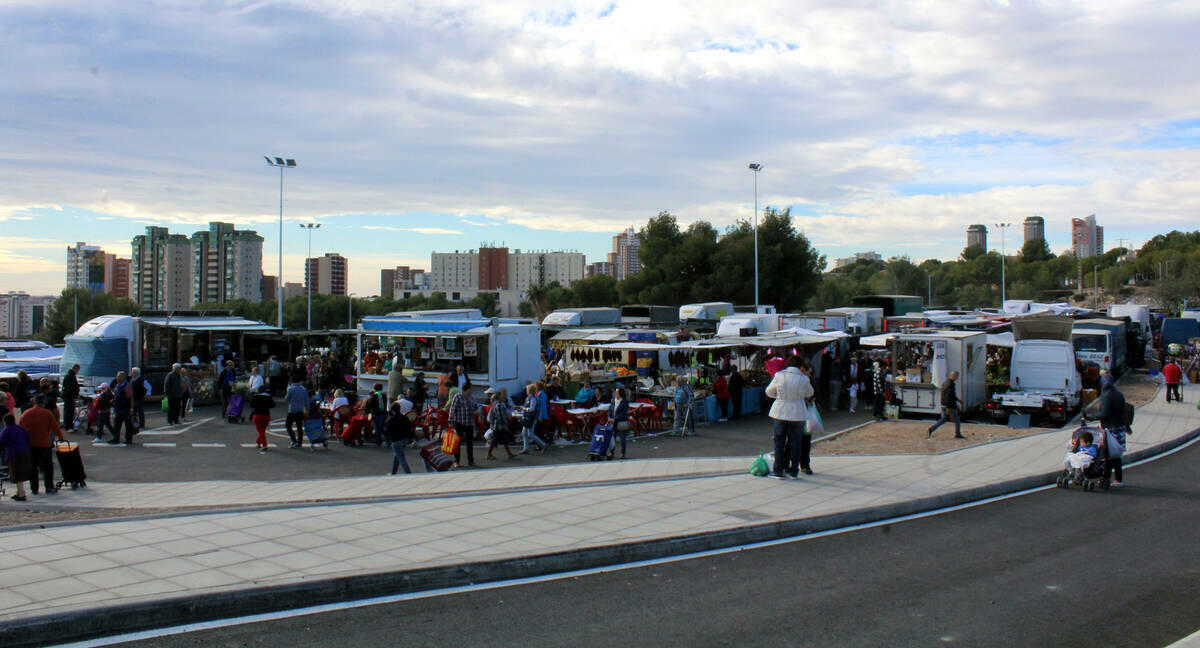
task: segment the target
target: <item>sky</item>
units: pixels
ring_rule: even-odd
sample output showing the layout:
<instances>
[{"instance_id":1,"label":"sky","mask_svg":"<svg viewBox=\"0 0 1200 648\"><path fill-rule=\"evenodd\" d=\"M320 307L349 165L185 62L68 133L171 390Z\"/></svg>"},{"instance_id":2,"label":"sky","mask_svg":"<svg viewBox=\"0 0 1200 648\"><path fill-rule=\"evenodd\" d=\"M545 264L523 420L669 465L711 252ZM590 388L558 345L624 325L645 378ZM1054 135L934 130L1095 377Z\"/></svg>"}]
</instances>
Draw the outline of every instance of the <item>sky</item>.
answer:
<instances>
[{"instance_id":1,"label":"sky","mask_svg":"<svg viewBox=\"0 0 1200 648\"><path fill-rule=\"evenodd\" d=\"M990 248L1000 247L998 223L1012 222L1005 245L1017 248L1024 217L1042 215L1053 251L1068 249L1070 219L1095 213L1109 245L1139 246L1156 233L1195 228L1200 207L1200 67L1194 41L1200 30L1200 2L962 0L686 2L537 0L143 1L0 1L0 289L55 294L65 285L65 247L82 240L128 257L130 239L154 224L188 235L219 219L264 235L264 274L275 274L279 258L279 170L266 166L263 155L297 159L284 178L283 264L285 281L301 281L308 240L299 223L322 223L312 236L313 255L336 251L349 258L350 290L361 295L377 294L382 267L428 267L430 251L467 250L490 242L514 248L579 250L591 261L604 260L614 234L666 210L686 224L705 219L720 228L754 217L755 181L749 162L765 165L757 180L758 206L791 207L795 223L830 260L869 249L886 256L952 259L963 249L968 224L987 224Z\"/></svg>"}]
</instances>

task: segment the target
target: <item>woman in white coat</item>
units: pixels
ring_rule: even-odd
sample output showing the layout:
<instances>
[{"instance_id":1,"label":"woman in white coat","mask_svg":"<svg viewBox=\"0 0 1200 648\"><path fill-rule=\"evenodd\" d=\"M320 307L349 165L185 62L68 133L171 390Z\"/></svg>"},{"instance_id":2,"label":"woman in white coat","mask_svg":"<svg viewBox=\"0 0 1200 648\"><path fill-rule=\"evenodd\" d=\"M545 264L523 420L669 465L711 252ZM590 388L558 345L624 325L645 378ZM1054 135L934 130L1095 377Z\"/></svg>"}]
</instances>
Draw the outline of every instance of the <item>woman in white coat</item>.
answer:
<instances>
[{"instance_id":1,"label":"woman in white coat","mask_svg":"<svg viewBox=\"0 0 1200 648\"><path fill-rule=\"evenodd\" d=\"M785 369L776 373L766 390L766 394L775 400L768 415L773 419L774 463L772 477L783 479L785 475L795 479L799 476L803 437L807 415L806 400L814 396L814 392L810 380L800 369L801 360L796 356L791 356ZM812 474L806 468L805 473Z\"/></svg>"}]
</instances>

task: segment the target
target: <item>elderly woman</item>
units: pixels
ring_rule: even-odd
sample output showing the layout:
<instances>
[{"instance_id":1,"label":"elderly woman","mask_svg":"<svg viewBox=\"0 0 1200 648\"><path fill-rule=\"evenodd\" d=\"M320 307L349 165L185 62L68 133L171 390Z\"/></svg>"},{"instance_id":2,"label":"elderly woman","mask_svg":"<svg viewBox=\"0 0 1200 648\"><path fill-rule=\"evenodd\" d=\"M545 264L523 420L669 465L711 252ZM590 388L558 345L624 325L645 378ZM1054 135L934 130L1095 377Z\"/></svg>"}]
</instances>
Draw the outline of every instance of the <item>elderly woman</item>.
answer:
<instances>
[{"instance_id":1,"label":"elderly woman","mask_svg":"<svg viewBox=\"0 0 1200 648\"><path fill-rule=\"evenodd\" d=\"M791 356L784 369L776 373L766 390L766 394L775 400L768 414L773 421L774 463L771 477L783 479L788 476L797 479L801 466L802 445L807 416L806 400L815 395L810 380L800 369L801 361L797 356ZM812 474L806 465L804 473Z\"/></svg>"}]
</instances>

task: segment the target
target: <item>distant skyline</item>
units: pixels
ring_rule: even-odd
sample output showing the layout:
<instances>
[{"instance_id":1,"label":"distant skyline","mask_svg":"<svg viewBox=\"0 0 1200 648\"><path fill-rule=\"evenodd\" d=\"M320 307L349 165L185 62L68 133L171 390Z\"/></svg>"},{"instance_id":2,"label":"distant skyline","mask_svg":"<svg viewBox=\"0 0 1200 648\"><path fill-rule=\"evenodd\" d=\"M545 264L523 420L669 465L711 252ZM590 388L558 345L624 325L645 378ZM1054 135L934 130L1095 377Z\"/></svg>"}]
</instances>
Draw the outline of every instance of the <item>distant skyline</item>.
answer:
<instances>
[{"instance_id":1,"label":"distant skyline","mask_svg":"<svg viewBox=\"0 0 1200 648\"><path fill-rule=\"evenodd\" d=\"M516 249L579 249L590 262L604 260L613 235L666 209L685 225L703 218L720 228L753 216L752 162L760 163L758 204L792 208L797 225L830 260L870 250L887 256L952 259L964 248L968 224L987 224L990 250L1000 248L995 222L1011 221L1006 247L1019 248L1024 217L1041 215L1054 253L1070 247L1070 220L1096 213L1107 246L1140 245L1157 232L1196 229L1200 198L1200 73L1191 44L1200 27L1198 3L1104 2L1042 5L994 0L845 7L833 2L675 3L468 1L398 3L366 0L311 2L76 3L23 0L0 6L0 39L4 44L0 163L0 289L57 294L65 283L66 248L81 240L128 257L130 239L154 224L188 235L219 219L264 236L263 274L277 272L279 177L261 156L290 156L300 164L285 177L284 281L301 282L307 237L296 224L317 221L312 253L339 252L349 259L351 292L377 294L380 267L428 266L430 252L469 249L491 241Z\"/></svg>"}]
</instances>

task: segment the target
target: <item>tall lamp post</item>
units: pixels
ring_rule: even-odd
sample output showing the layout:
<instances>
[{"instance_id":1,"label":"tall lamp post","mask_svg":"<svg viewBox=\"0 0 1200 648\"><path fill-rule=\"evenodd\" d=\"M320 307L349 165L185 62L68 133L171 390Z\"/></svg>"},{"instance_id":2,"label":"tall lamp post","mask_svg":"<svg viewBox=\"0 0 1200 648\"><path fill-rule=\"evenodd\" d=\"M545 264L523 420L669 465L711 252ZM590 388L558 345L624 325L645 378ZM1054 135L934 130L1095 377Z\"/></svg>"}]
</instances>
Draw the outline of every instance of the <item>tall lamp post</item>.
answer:
<instances>
[{"instance_id":1,"label":"tall lamp post","mask_svg":"<svg viewBox=\"0 0 1200 648\"><path fill-rule=\"evenodd\" d=\"M755 300L756 314L759 310L759 287L758 264L758 240L757 229L758 219L757 196L757 177L764 165L757 163L751 163L748 168L754 172L754 272L755 294Z\"/></svg>"},{"instance_id":2,"label":"tall lamp post","mask_svg":"<svg viewBox=\"0 0 1200 648\"><path fill-rule=\"evenodd\" d=\"M357 295L354 293L348 293L348 328L354 328L353 325L352 309L353 297Z\"/></svg>"},{"instance_id":3,"label":"tall lamp post","mask_svg":"<svg viewBox=\"0 0 1200 648\"><path fill-rule=\"evenodd\" d=\"M294 159L278 157L274 158L263 156L269 166L278 167L280 172L279 227L279 249L277 286L278 328L283 329L283 288L282 265L283 237L283 200L284 172L285 168L294 168L298 165Z\"/></svg>"},{"instance_id":4,"label":"tall lamp post","mask_svg":"<svg viewBox=\"0 0 1200 648\"><path fill-rule=\"evenodd\" d=\"M310 265L312 257L311 252L311 242L312 230L320 227L321 223L301 223L300 227L307 230L308 236L308 251L305 263L305 282L307 286L307 330L312 330L311 321L311 310L312 280Z\"/></svg>"},{"instance_id":5,"label":"tall lamp post","mask_svg":"<svg viewBox=\"0 0 1200 648\"><path fill-rule=\"evenodd\" d=\"M1001 286L1002 294L1001 310L1003 310L1006 299L1005 263L1006 250L1005 249L1005 230L1012 225L1008 222L994 224L996 227L1000 229L1002 241L1002 268Z\"/></svg>"}]
</instances>

